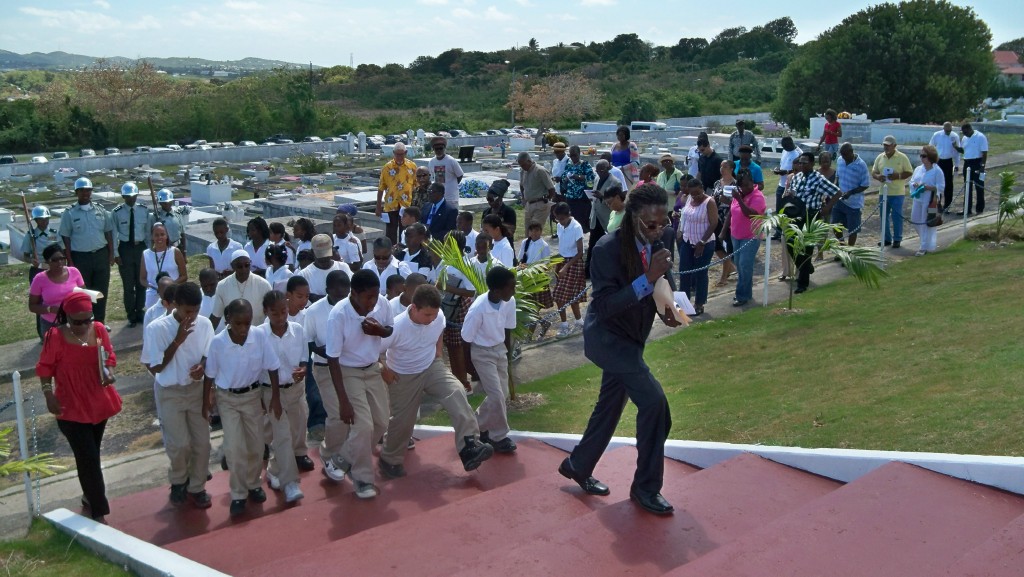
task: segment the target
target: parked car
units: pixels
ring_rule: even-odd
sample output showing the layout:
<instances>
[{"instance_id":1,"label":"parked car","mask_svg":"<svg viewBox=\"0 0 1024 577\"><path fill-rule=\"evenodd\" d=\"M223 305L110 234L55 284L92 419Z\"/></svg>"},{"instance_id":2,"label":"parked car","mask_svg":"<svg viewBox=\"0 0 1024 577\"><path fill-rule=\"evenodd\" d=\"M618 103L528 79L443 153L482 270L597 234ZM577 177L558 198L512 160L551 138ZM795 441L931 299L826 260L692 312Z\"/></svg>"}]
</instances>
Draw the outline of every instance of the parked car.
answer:
<instances>
[{"instance_id":1,"label":"parked car","mask_svg":"<svg viewBox=\"0 0 1024 577\"><path fill-rule=\"evenodd\" d=\"M284 138L282 138L277 140L277 144L285 145L290 144L294 144L294 141L290 139Z\"/></svg>"},{"instance_id":2,"label":"parked car","mask_svg":"<svg viewBox=\"0 0 1024 577\"><path fill-rule=\"evenodd\" d=\"M247 147L258 146L256 145L258 144L253 141L249 140L242 140L244 141L240 141L238 145L243 147Z\"/></svg>"},{"instance_id":3,"label":"parked car","mask_svg":"<svg viewBox=\"0 0 1024 577\"><path fill-rule=\"evenodd\" d=\"M227 148L234 147L236 146L234 142L226 141L224 141L220 143L220 144L222 148Z\"/></svg>"},{"instance_id":4,"label":"parked car","mask_svg":"<svg viewBox=\"0 0 1024 577\"><path fill-rule=\"evenodd\" d=\"M134 148L133 152L138 154L139 153L146 153L151 151L151 147L150 146L146 146L142 145L144 146L138 146Z\"/></svg>"},{"instance_id":5,"label":"parked car","mask_svg":"<svg viewBox=\"0 0 1024 577\"><path fill-rule=\"evenodd\" d=\"M45 156L33 156L30 160L31 165L32 164L40 164L47 163L48 161Z\"/></svg>"},{"instance_id":6,"label":"parked car","mask_svg":"<svg viewBox=\"0 0 1024 577\"><path fill-rule=\"evenodd\" d=\"M317 136L308 136L303 138L302 142L310 143L321 142L323 142L321 138Z\"/></svg>"},{"instance_id":7,"label":"parked car","mask_svg":"<svg viewBox=\"0 0 1024 577\"><path fill-rule=\"evenodd\" d=\"M327 136L329 137L323 137L322 140L324 142L336 142L343 141L344 139L337 137L331 136Z\"/></svg>"},{"instance_id":8,"label":"parked car","mask_svg":"<svg viewBox=\"0 0 1024 577\"><path fill-rule=\"evenodd\" d=\"M120 155L121 153L120 149L115 147L109 147L104 149L104 155Z\"/></svg>"},{"instance_id":9,"label":"parked car","mask_svg":"<svg viewBox=\"0 0 1024 577\"><path fill-rule=\"evenodd\" d=\"M212 150L213 148L211 145L207 144L200 144L202 145L197 145L198 150Z\"/></svg>"},{"instance_id":10,"label":"parked car","mask_svg":"<svg viewBox=\"0 0 1024 577\"><path fill-rule=\"evenodd\" d=\"M448 132L452 135L450 136L456 138L461 138L470 136L470 134L466 131L458 129L453 129Z\"/></svg>"},{"instance_id":11,"label":"parked car","mask_svg":"<svg viewBox=\"0 0 1024 577\"><path fill-rule=\"evenodd\" d=\"M58 160L71 158L67 152L54 152L52 155L52 160Z\"/></svg>"},{"instance_id":12,"label":"parked car","mask_svg":"<svg viewBox=\"0 0 1024 577\"><path fill-rule=\"evenodd\" d=\"M501 136L507 133L505 133L499 130L495 129L488 129L490 130L486 130L484 134L490 136Z\"/></svg>"},{"instance_id":13,"label":"parked car","mask_svg":"<svg viewBox=\"0 0 1024 577\"><path fill-rule=\"evenodd\" d=\"M177 144L168 144L164 147L170 150L174 151L178 151L183 150L181 146Z\"/></svg>"},{"instance_id":14,"label":"parked car","mask_svg":"<svg viewBox=\"0 0 1024 577\"><path fill-rule=\"evenodd\" d=\"M13 164L17 163L17 159L11 155L0 156L0 165Z\"/></svg>"},{"instance_id":15,"label":"parked car","mask_svg":"<svg viewBox=\"0 0 1024 577\"><path fill-rule=\"evenodd\" d=\"M96 151L90 148L84 148L86 149L81 149L79 152L79 157L92 157L96 156Z\"/></svg>"},{"instance_id":16,"label":"parked car","mask_svg":"<svg viewBox=\"0 0 1024 577\"><path fill-rule=\"evenodd\" d=\"M197 140L192 143L192 144L198 147L199 146L206 145L208 144L207 140Z\"/></svg>"}]
</instances>

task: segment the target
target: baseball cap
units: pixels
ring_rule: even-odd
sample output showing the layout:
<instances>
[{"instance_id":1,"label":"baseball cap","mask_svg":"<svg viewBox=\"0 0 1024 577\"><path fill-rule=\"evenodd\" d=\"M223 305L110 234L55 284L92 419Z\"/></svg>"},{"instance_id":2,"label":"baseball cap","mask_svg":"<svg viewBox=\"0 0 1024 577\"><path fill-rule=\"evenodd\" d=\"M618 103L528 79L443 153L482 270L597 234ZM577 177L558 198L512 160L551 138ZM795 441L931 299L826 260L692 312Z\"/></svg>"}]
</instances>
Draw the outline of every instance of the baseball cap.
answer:
<instances>
[{"instance_id":1,"label":"baseball cap","mask_svg":"<svg viewBox=\"0 0 1024 577\"><path fill-rule=\"evenodd\" d=\"M895 137L892 135L888 135L884 137L882 141L883 145L894 145L894 147L897 143Z\"/></svg>"},{"instance_id":2,"label":"baseball cap","mask_svg":"<svg viewBox=\"0 0 1024 577\"><path fill-rule=\"evenodd\" d=\"M345 213L351 216L355 217L358 211L355 204L342 204L337 207L337 213Z\"/></svg>"},{"instance_id":3,"label":"baseball cap","mask_svg":"<svg viewBox=\"0 0 1024 577\"><path fill-rule=\"evenodd\" d=\"M331 257L333 253L333 245L330 237L325 234L317 234L312 238L311 243L312 248L315 258Z\"/></svg>"}]
</instances>

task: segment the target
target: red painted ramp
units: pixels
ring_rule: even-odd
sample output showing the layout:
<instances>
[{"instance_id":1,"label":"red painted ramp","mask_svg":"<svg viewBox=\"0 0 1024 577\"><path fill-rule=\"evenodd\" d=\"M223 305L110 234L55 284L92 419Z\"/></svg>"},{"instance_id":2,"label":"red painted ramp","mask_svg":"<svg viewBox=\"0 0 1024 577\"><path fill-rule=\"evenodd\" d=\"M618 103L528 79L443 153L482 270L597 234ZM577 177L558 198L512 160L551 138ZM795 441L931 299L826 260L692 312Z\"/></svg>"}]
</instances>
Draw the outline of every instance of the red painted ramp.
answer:
<instances>
[{"instance_id":1,"label":"red painted ramp","mask_svg":"<svg viewBox=\"0 0 1024 577\"><path fill-rule=\"evenodd\" d=\"M758 530L668 574L672 577L791 577L833 575L846 577L913 576L942 575L953 562L1024 512L1024 498L987 487L962 481L910 465L894 461Z\"/></svg>"},{"instance_id":2,"label":"red painted ramp","mask_svg":"<svg viewBox=\"0 0 1024 577\"><path fill-rule=\"evenodd\" d=\"M944 575L948 577L1019 577L1024 574L1024 516L1015 519L982 544L967 553L953 564Z\"/></svg>"}]
</instances>

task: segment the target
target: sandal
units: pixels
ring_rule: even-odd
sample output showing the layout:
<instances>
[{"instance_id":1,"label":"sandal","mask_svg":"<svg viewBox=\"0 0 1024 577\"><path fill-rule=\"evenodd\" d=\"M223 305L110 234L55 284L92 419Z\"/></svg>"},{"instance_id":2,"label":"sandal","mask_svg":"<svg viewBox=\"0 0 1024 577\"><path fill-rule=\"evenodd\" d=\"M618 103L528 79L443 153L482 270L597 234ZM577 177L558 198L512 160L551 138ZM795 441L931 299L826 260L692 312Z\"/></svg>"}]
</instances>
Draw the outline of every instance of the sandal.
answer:
<instances>
[{"instance_id":1,"label":"sandal","mask_svg":"<svg viewBox=\"0 0 1024 577\"><path fill-rule=\"evenodd\" d=\"M722 279L717 282L716 282L714 286L717 287L723 287L727 286L728 282L727 279Z\"/></svg>"},{"instance_id":2,"label":"sandal","mask_svg":"<svg viewBox=\"0 0 1024 577\"><path fill-rule=\"evenodd\" d=\"M777 280L780 281L785 281L789 280L789 277L786 275L780 275Z\"/></svg>"}]
</instances>

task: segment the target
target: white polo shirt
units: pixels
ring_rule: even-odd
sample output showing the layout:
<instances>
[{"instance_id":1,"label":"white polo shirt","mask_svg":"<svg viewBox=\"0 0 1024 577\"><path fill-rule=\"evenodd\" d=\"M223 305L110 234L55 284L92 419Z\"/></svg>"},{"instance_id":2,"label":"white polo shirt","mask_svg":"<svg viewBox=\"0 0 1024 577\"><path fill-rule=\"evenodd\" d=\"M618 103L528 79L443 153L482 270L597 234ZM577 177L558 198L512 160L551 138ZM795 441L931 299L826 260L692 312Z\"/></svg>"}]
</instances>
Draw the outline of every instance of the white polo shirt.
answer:
<instances>
[{"instance_id":1,"label":"white polo shirt","mask_svg":"<svg viewBox=\"0 0 1024 577\"><path fill-rule=\"evenodd\" d=\"M279 337L271 330L269 318L263 324L252 329L262 331L274 350L280 365L278 376L280 385L295 383L291 373L302 363L306 361L308 352L307 343L302 325L294 322L288 322L288 327L284 335ZM260 383L270 383L268 371L262 371L260 375Z\"/></svg>"},{"instance_id":2,"label":"white polo shirt","mask_svg":"<svg viewBox=\"0 0 1024 577\"><path fill-rule=\"evenodd\" d=\"M232 270L231 265L231 257L234 251L243 248L239 242L229 239L227 247L224 251L220 251L216 240L208 245L205 253L213 262L213 268L220 273Z\"/></svg>"},{"instance_id":3,"label":"white polo shirt","mask_svg":"<svg viewBox=\"0 0 1024 577\"><path fill-rule=\"evenodd\" d=\"M274 243L266 239L257 249L252 241L248 242L244 247L244 249L250 257L252 269L264 269L268 268L266 261L266 249Z\"/></svg>"},{"instance_id":4,"label":"white polo shirt","mask_svg":"<svg viewBox=\"0 0 1024 577\"><path fill-rule=\"evenodd\" d=\"M406 311L408 307L401 303L401 299L402 295L399 295L389 300L389 306L393 319L397 319L400 315Z\"/></svg>"},{"instance_id":5,"label":"white polo shirt","mask_svg":"<svg viewBox=\"0 0 1024 577\"><path fill-rule=\"evenodd\" d=\"M501 240L494 242L490 255L492 257L498 261L507 268L512 268L514 265L515 251L508 239L503 237Z\"/></svg>"},{"instance_id":6,"label":"white polo shirt","mask_svg":"<svg viewBox=\"0 0 1024 577\"><path fill-rule=\"evenodd\" d=\"M524 239L521 244L518 255L520 263L533 264L551 256L550 247L544 239L540 238L535 241L530 241L528 253L526 251L526 244L529 239Z\"/></svg>"},{"instance_id":7,"label":"white polo shirt","mask_svg":"<svg viewBox=\"0 0 1024 577\"><path fill-rule=\"evenodd\" d=\"M475 255L476 251L475 245L477 236L481 233L472 228L469 233L466 234L466 246L469 251L467 254L467 256L471 257Z\"/></svg>"},{"instance_id":8,"label":"white polo shirt","mask_svg":"<svg viewBox=\"0 0 1024 577\"><path fill-rule=\"evenodd\" d=\"M963 155L963 160L971 160L981 158L983 152L987 152L989 148L988 144L987 137L979 131L975 130L970 137L962 137L961 142L961 146L964 150Z\"/></svg>"},{"instance_id":9,"label":"white polo shirt","mask_svg":"<svg viewBox=\"0 0 1024 577\"><path fill-rule=\"evenodd\" d=\"M960 146L960 140L959 136L956 132L952 131L947 135L944 130L939 130L934 133L930 139L929 144L935 147L937 151L939 159L950 159L954 160L954 165L958 163L959 152L953 146Z\"/></svg>"},{"instance_id":10,"label":"white polo shirt","mask_svg":"<svg viewBox=\"0 0 1024 577\"><path fill-rule=\"evenodd\" d=\"M311 295L326 295L326 280L329 273L335 270L340 270L346 273L350 280L353 274L351 269L346 263L337 261L332 261L331 267L327 269L319 269L314 262L301 270L299 274L305 278L309 284L309 291Z\"/></svg>"},{"instance_id":11,"label":"white polo shirt","mask_svg":"<svg viewBox=\"0 0 1024 577\"><path fill-rule=\"evenodd\" d=\"M196 318L193 330L178 348L169 363L155 377L156 382L163 387L191 384L192 380L189 375L189 369L199 363L207 355L214 333L212 325L207 318L200 316ZM160 365L163 361L164 353L176 336L180 324L172 313L152 321L145 330L140 361L149 366Z\"/></svg>"},{"instance_id":12,"label":"white polo shirt","mask_svg":"<svg viewBox=\"0 0 1024 577\"><path fill-rule=\"evenodd\" d=\"M286 292L287 281L296 274L290 270L287 265L279 267L278 269L272 271L268 268L265 278L271 285L273 290L277 290L282 292Z\"/></svg>"},{"instance_id":13,"label":"white polo shirt","mask_svg":"<svg viewBox=\"0 0 1024 577\"><path fill-rule=\"evenodd\" d=\"M201 303L198 314L204 317L209 317L213 310L214 302L215 297L203 294Z\"/></svg>"},{"instance_id":14,"label":"white polo shirt","mask_svg":"<svg viewBox=\"0 0 1024 577\"><path fill-rule=\"evenodd\" d=\"M353 233L349 233L343 237L333 236L334 241L333 245L338 252L342 262L346 263L355 264L359 263L362 259L359 241Z\"/></svg>"},{"instance_id":15,"label":"white polo shirt","mask_svg":"<svg viewBox=\"0 0 1024 577\"><path fill-rule=\"evenodd\" d=\"M489 300L486 292L476 298L467 312L461 331L461 336L465 342L485 347L491 347L505 342L505 329L516 329L516 302L514 297L507 302L501 302L497 309Z\"/></svg>"},{"instance_id":16,"label":"white polo shirt","mask_svg":"<svg viewBox=\"0 0 1024 577\"><path fill-rule=\"evenodd\" d=\"M307 343L311 342L317 347L326 345L327 325L328 317L333 307L325 296L305 309L303 323L304 333ZM328 362L326 359L314 353L312 357L313 362L322 364Z\"/></svg>"},{"instance_id":17,"label":"white polo shirt","mask_svg":"<svg viewBox=\"0 0 1024 577\"><path fill-rule=\"evenodd\" d=\"M557 230L559 251L559 255L567 260L577 255L577 240L583 239L584 233L581 225L573 217L567 227L563 227L561 224L557 224Z\"/></svg>"},{"instance_id":18,"label":"white polo shirt","mask_svg":"<svg viewBox=\"0 0 1024 577\"><path fill-rule=\"evenodd\" d=\"M362 267L364 269L373 271L378 276L380 284L380 295L386 295L386 282L389 277L395 274L399 274L404 278L408 276L412 272L408 264L399 260L392 256L391 260L386 268L382 271L379 270L375 261L371 259L364 263Z\"/></svg>"},{"instance_id":19,"label":"white polo shirt","mask_svg":"<svg viewBox=\"0 0 1024 577\"><path fill-rule=\"evenodd\" d=\"M382 342L382 349L386 350L386 365L396 373L403 375L413 375L421 373L430 367L436 357L437 343L445 328L446 322L444 315L440 312L435 320L428 325L416 324L405 311L396 318L392 336Z\"/></svg>"},{"instance_id":20,"label":"white polo shirt","mask_svg":"<svg viewBox=\"0 0 1024 577\"><path fill-rule=\"evenodd\" d=\"M143 320L143 331L145 331L152 322L168 314L168 312L161 299L146 309Z\"/></svg>"},{"instance_id":21,"label":"white polo shirt","mask_svg":"<svg viewBox=\"0 0 1024 577\"><path fill-rule=\"evenodd\" d=\"M240 346L231 341L229 330L213 336L207 357L206 374L219 389L235 389L248 387L259 380L262 371L276 370L280 369L280 362L266 334L254 326L249 330L245 343Z\"/></svg>"},{"instance_id":22,"label":"white polo shirt","mask_svg":"<svg viewBox=\"0 0 1024 577\"><path fill-rule=\"evenodd\" d=\"M335 305L329 314L326 329L326 352L329 357L337 358L342 366L361 368L370 365L378 360L381 350L381 337L368 335L363 332L361 322L368 317L374 318L383 326L391 326L393 322L387 300L379 297L373 310L365 317L358 314L350 303L350 299L346 298Z\"/></svg>"}]
</instances>

